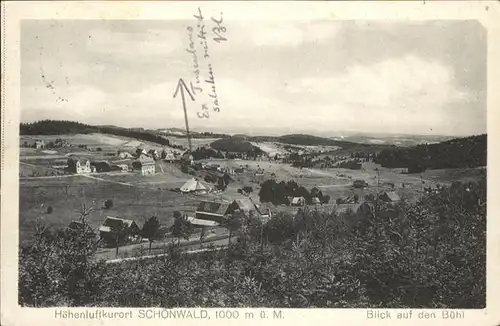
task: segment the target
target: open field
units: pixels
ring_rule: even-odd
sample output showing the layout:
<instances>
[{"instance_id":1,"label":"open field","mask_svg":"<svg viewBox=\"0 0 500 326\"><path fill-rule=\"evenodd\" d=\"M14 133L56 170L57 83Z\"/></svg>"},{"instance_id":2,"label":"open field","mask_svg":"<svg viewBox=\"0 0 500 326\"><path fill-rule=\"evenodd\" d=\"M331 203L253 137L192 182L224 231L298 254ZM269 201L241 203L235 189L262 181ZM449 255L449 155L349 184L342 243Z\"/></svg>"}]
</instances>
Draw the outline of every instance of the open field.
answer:
<instances>
[{"instance_id":1,"label":"open field","mask_svg":"<svg viewBox=\"0 0 500 326\"><path fill-rule=\"evenodd\" d=\"M205 146L207 146L213 142L219 139L220 138L192 138L191 141L193 149L193 150L198 147ZM188 139L183 137L175 137L169 136L171 137L164 137L169 140L171 144L180 145L185 147L188 148Z\"/></svg>"},{"instance_id":2,"label":"open field","mask_svg":"<svg viewBox=\"0 0 500 326\"><path fill-rule=\"evenodd\" d=\"M78 219L78 213L74 211L79 209L82 203L93 205L94 209L89 218L94 228L98 228L107 215L133 219L141 226L145 220L152 216L157 216L162 225L170 225L173 219L172 215L175 210L192 210L200 200L198 197L165 190L160 191L144 187L132 187L119 184L106 182L81 176L74 176L46 179L24 180L20 182L20 212L19 225L21 242L29 239L33 234L37 220L57 228L66 227L73 220ZM107 198L113 200L114 206L110 209L104 209L104 202ZM47 206L52 206L54 211L50 214L46 214Z\"/></svg>"},{"instance_id":3,"label":"open field","mask_svg":"<svg viewBox=\"0 0 500 326\"><path fill-rule=\"evenodd\" d=\"M34 136L28 135L20 135L20 143L22 144L26 141L31 142L37 139L42 140L46 143L61 138L77 148L78 145L87 145L89 149L94 151L99 146L104 152L109 151L113 151L115 152L119 149L134 151L137 147L141 146L147 149L155 149L160 150L164 148L169 148L168 146L164 146L156 143L134 139L134 138L112 135L97 133L92 133L88 134L62 135L38 135ZM56 149L60 152L66 151L75 151L75 148L64 148Z\"/></svg>"}]
</instances>

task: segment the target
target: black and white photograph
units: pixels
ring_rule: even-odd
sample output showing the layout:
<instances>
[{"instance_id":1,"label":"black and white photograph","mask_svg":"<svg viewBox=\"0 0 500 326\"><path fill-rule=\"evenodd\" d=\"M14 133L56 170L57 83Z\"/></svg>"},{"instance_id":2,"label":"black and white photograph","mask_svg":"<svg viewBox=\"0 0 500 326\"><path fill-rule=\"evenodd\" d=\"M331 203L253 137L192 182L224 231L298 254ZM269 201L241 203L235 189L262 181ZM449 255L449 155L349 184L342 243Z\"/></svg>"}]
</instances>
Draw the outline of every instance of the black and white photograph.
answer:
<instances>
[{"instance_id":1,"label":"black and white photograph","mask_svg":"<svg viewBox=\"0 0 500 326\"><path fill-rule=\"evenodd\" d=\"M278 19L238 19L213 5L208 7L192 3L192 14L182 19L25 19L19 24L20 98L18 149L19 224L1 225L19 233L17 303L24 308L76 307L157 308L331 308L486 309L487 107L488 30L478 20L468 19Z\"/></svg>"}]
</instances>

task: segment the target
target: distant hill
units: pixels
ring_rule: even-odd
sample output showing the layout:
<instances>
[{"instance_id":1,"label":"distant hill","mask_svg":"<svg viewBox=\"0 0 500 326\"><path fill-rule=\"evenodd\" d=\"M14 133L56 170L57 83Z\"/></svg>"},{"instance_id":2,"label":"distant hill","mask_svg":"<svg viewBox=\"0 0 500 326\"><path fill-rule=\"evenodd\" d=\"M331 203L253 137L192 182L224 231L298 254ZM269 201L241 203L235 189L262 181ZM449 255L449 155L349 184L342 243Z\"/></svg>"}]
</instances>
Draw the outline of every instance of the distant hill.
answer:
<instances>
[{"instance_id":1,"label":"distant hill","mask_svg":"<svg viewBox=\"0 0 500 326\"><path fill-rule=\"evenodd\" d=\"M346 136L328 137L334 140L366 144L393 145L404 147L413 146L428 143L428 144L441 142L452 139L457 137L449 136L421 135L344 135Z\"/></svg>"},{"instance_id":2,"label":"distant hill","mask_svg":"<svg viewBox=\"0 0 500 326\"><path fill-rule=\"evenodd\" d=\"M97 127L76 122L71 121L57 120L44 120L31 123L20 123L20 135L50 135L73 134L85 134L92 133L97 131Z\"/></svg>"},{"instance_id":3,"label":"distant hill","mask_svg":"<svg viewBox=\"0 0 500 326\"><path fill-rule=\"evenodd\" d=\"M185 129L179 128L168 128L164 129L160 129L154 130L155 133L164 134L162 135L168 136L172 136L181 138L185 138L187 137L187 133ZM191 138L226 138L231 136L224 134L209 132L202 132L194 131L190 130L190 134Z\"/></svg>"},{"instance_id":4,"label":"distant hill","mask_svg":"<svg viewBox=\"0 0 500 326\"><path fill-rule=\"evenodd\" d=\"M486 166L487 162L487 134L454 139L434 144L426 144L409 147L392 147L384 149L375 157L375 162L380 164L385 167L395 168L404 167L417 171L427 169L462 168L471 168L475 167Z\"/></svg>"},{"instance_id":5,"label":"distant hill","mask_svg":"<svg viewBox=\"0 0 500 326\"><path fill-rule=\"evenodd\" d=\"M52 135L75 134L101 133L134 138L140 140L153 142L163 145L169 145L169 140L160 135L138 128L130 129L113 126L96 126L88 125L72 121L54 120L44 120L31 123L20 123L20 135Z\"/></svg>"},{"instance_id":6,"label":"distant hill","mask_svg":"<svg viewBox=\"0 0 500 326\"><path fill-rule=\"evenodd\" d=\"M294 145L311 146L335 146L340 147L343 149L367 149L373 147L374 144L362 144L354 142L345 141L322 137L315 136L306 134L287 134L289 135L277 136L257 136L249 138L250 141L259 142L278 142L286 144ZM387 146L378 144L377 148L382 146L383 147Z\"/></svg>"},{"instance_id":7,"label":"distant hill","mask_svg":"<svg viewBox=\"0 0 500 326\"><path fill-rule=\"evenodd\" d=\"M233 137L222 138L215 141L210 144L210 147L217 150L223 151L243 153L262 153L261 149L253 145L247 140L243 137L239 136L231 136Z\"/></svg>"}]
</instances>

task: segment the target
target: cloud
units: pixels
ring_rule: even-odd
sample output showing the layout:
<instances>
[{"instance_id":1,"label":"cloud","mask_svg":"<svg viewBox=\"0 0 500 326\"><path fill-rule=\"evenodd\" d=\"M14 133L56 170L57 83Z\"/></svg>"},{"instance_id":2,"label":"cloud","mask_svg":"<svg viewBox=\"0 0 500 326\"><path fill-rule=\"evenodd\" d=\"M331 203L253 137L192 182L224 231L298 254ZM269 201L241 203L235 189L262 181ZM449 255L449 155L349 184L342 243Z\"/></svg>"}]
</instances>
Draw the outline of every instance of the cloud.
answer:
<instances>
[{"instance_id":1,"label":"cloud","mask_svg":"<svg viewBox=\"0 0 500 326\"><path fill-rule=\"evenodd\" d=\"M292 95L312 94L318 99L348 106L357 106L371 108L389 109L394 106L407 107L407 109L434 110L441 108L446 103L457 100L469 100L472 95L465 90L456 88L453 78L453 73L451 69L435 61L427 61L418 57L408 55L401 58L393 58L368 66L355 64L346 69L344 73L329 77L316 77L312 76L291 80L285 90Z\"/></svg>"},{"instance_id":2,"label":"cloud","mask_svg":"<svg viewBox=\"0 0 500 326\"><path fill-rule=\"evenodd\" d=\"M89 36L86 44L89 52L104 53L111 55L128 56L132 54L140 56L144 55L153 56L166 56L184 47L179 31L172 30L152 29L138 33L131 34L123 32L111 31L100 28L89 31Z\"/></svg>"},{"instance_id":3,"label":"cloud","mask_svg":"<svg viewBox=\"0 0 500 326\"><path fill-rule=\"evenodd\" d=\"M485 125L485 76L483 39L476 39L475 25L459 23L419 24L367 22L363 24L333 21L228 21L228 42L212 45L210 51L221 109L220 113L211 112L209 120L199 119L196 114L204 103L211 103L206 91L187 104L191 124L199 130L217 128L234 133L244 128L259 130L266 128L310 131L360 130L378 132L392 130L421 133L433 128L437 132L462 132L466 130L483 130ZM22 44L22 94L23 117L54 118L74 118L88 123L151 127L184 126L184 117L180 100L172 97L178 77L193 81L192 62L185 50L188 41L185 28L191 21L132 21L38 22L23 25ZM55 87L48 89L42 75ZM59 101L58 97L66 98L69 102ZM202 69L203 79L208 71Z\"/></svg>"},{"instance_id":4,"label":"cloud","mask_svg":"<svg viewBox=\"0 0 500 326\"><path fill-rule=\"evenodd\" d=\"M277 22L261 22L247 26L248 37L238 37L237 40L239 39L259 47L264 46L278 47L283 46L297 46L309 42L318 44L323 43L334 38L339 29L339 25L332 22L309 22L305 24L302 22Z\"/></svg>"},{"instance_id":5,"label":"cloud","mask_svg":"<svg viewBox=\"0 0 500 326\"><path fill-rule=\"evenodd\" d=\"M435 61L429 61L410 55L400 58L393 58L368 66L359 65L355 64L346 69L345 73L329 77L316 77L312 76L291 80L285 90L294 98L299 106L302 98L307 98L309 107L314 114L312 119L306 115L300 117L300 121L313 123L320 116L324 117L322 121L330 121L334 124L339 121L347 125L356 125L362 128L369 128L375 122L385 126L403 131L415 129L414 125L421 127L439 129L446 121L448 114L453 114L445 109L450 103L459 102L471 102L475 100L476 96L468 91L457 87L453 78L453 70Z\"/></svg>"}]
</instances>

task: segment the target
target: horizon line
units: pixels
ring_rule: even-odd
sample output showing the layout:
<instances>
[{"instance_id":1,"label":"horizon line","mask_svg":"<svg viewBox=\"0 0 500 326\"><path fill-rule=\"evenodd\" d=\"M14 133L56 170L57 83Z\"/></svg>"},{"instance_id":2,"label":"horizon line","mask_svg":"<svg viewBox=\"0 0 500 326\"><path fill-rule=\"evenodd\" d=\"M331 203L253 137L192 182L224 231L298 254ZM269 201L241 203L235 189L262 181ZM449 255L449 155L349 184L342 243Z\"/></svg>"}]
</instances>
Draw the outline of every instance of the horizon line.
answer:
<instances>
[{"instance_id":1,"label":"horizon line","mask_svg":"<svg viewBox=\"0 0 500 326\"><path fill-rule=\"evenodd\" d=\"M273 128L271 127L265 128L255 132L235 132L226 130L224 131L218 127L210 128L201 131L195 127L194 129L190 128L190 132L200 133L207 132L223 134L231 136L238 135L277 137L287 135L309 135L317 137L327 138L345 136L353 136L357 135L362 136L409 136L432 137L466 137L478 135L487 134L487 131L477 133L459 134L435 134L386 132L387 133L375 132L368 132L356 130L341 130L334 132L321 131L317 132L310 130L305 131L303 130L294 132L269 134L265 131ZM56 119L44 118L28 122L26 121L20 121L20 124L32 124L38 122L49 120L50 121L64 121L73 122L95 127L110 126L126 129L162 130L163 129L178 129L186 132L186 129L178 126L173 126L157 128L147 127L126 127L115 124L90 124L74 120Z\"/></svg>"}]
</instances>

